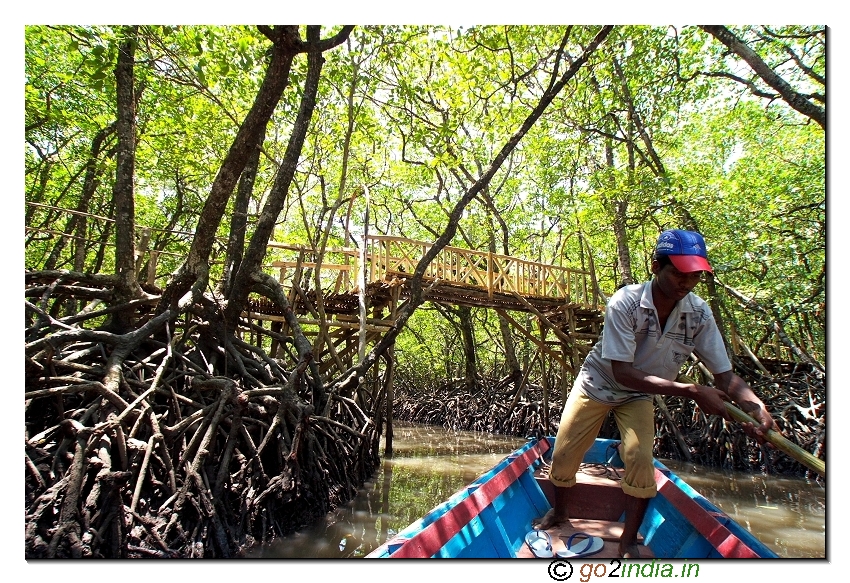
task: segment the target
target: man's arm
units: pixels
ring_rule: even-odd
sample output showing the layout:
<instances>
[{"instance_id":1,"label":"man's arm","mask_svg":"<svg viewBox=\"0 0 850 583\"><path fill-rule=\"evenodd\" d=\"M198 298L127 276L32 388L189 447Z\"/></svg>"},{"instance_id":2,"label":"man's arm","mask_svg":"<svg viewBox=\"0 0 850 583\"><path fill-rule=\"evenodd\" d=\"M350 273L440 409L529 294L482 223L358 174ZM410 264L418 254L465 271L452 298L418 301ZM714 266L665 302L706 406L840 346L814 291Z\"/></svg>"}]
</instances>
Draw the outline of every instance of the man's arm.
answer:
<instances>
[{"instance_id":1,"label":"man's arm","mask_svg":"<svg viewBox=\"0 0 850 583\"><path fill-rule=\"evenodd\" d=\"M714 375L716 388L703 385L666 380L635 368L630 362L612 361L612 368L616 382L626 387L640 392L692 398L705 413L719 415L728 421L732 420L723 402L731 399L759 423L758 428L748 423L741 424L748 435L760 443L764 443L768 429L779 430L764 404L745 381L731 371Z\"/></svg>"},{"instance_id":2,"label":"man's arm","mask_svg":"<svg viewBox=\"0 0 850 583\"><path fill-rule=\"evenodd\" d=\"M612 370L616 381L625 387L639 392L683 397L692 399L708 414L719 415L727 420L731 420L724 404L730 398L728 392L717 388L691 383L684 383L676 381L670 381L635 368L631 362L611 360Z\"/></svg>"}]
</instances>

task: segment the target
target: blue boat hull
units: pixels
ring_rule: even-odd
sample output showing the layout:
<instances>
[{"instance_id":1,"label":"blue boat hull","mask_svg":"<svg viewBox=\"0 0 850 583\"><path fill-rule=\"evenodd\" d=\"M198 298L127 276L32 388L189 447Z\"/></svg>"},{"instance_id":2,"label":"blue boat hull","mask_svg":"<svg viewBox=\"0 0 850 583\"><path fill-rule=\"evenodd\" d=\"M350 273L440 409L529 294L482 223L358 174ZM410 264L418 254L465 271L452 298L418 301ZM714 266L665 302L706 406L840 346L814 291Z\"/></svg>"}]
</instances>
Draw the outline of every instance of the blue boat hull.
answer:
<instances>
[{"instance_id":1,"label":"blue boat hull","mask_svg":"<svg viewBox=\"0 0 850 583\"><path fill-rule=\"evenodd\" d=\"M372 558L513 558L530 555L524 540L534 518L542 516L551 508L551 485L539 476L539 471L551 454L554 437L529 441L476 480L368 555ZM650 500L648 511L640 530L645 548L656 558L777 558L776 554L663 465L656 460L656 478L659 494ZM585 463L606 465L612 468L623 467L612 440L597 439L584 458ZM602 498L612 500L617 497L603 493ZM601 514L612 510L599 508Z\"/></svg>"}]
</instances>

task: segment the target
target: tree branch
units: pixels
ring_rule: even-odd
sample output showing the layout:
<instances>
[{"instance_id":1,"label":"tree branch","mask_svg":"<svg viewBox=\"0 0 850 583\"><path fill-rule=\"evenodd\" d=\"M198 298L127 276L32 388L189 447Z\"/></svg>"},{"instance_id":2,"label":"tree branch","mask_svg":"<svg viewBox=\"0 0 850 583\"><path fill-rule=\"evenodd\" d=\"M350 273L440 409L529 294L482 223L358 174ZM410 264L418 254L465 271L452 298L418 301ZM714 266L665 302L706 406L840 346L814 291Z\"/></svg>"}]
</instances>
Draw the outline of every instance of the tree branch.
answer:
<instances>
[{"instance_id":1,"label":"tree branch","mask_svg":"<svg viewBox=\"0 0 850 583\"><path fill-rule=\"evenodd\" d=\"M744 60L763 81L778 92L790 107L814 121L824 129L826 124L825 115L825 110L809 102L804 96L793 89L790 84L782 78L762 60L760 56L747 45L739 39L728 29L721 25L700 25L701 29L713 36L730 50Z\"/></svg>"}]
</instances>

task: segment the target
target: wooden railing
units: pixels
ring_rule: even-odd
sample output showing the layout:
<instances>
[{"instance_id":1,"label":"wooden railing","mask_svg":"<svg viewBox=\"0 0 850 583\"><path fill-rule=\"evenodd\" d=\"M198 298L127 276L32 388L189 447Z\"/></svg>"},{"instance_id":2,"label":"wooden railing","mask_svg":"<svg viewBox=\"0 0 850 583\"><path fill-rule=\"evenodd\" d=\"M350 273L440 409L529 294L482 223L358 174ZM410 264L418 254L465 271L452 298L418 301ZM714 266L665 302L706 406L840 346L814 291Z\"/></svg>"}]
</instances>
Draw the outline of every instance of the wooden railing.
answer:
<instances>
[{"instance_id":1,"label":"wooden railing","mask_svg":"<svg viewBox=\"0 0 850 583\"><path fill-rule=\"evenodd\" d=\"M340 293L351 291L355 288L357 280L358 258L359 250L355 248L330 247L326 249L319 270L320 282L322 290L327 292ZM317 255L309 248L302 245L296 245L274 242L270 242L268 246L270 254L279 256L284 258L272 260L266 267L277 270L278 280L284 285L298 274L301 279L300 285L305 285L303 278L306 270L313 270L317 268ZM309 287L314 287L315 277L315 271L309 276Z\"/></svg>"},{"instance_id":2,"label":"wooden railing","mask_svg":"<svg viewBox=\"0 0 850 583\"><path fill-rule=\"evenodd\" d=\"M598 295L594 292L594 282L591 272L525 260L498 254L448 246L439 252L425 270L424 277L432 281L438 279L443 283L474 287L487 291L490 298L495 293L517 294L527 297L536 297L562 300L567 303L593 308L599 307ZM412 274L420 260L433 247L431 243L390 236L368 236L366 252L366 282L375 282ZM355 248L333 248L327 250L321 266L322 289L332 287L336 292L354 289L359 267L359 250ZM272 262L270 266L279 269L279 278L282 283L300 269L316 268L315 257L303 247L273 243L269 247L288 251L292 258ZM300 254L296 260L294 253Z\"/></svg>"},{"instance_id":3,"label":"wooden railing","mask_svg":"<svg viewBox=\"0 0 850 583\"><path fill-rule=\"evenodd\" d=\"M564 300L564 302L596 307L596 301L590 272L525 260L499 254L445 246L427 267L424 274L426 278L485 289L491 297L495 293L515 293L525 296L533 296ZM373 282L400 273L412 273L420 260L434 244L387 236L368 237L367 255L370 259L368 279Z\"/></svg>"}]
</instances>

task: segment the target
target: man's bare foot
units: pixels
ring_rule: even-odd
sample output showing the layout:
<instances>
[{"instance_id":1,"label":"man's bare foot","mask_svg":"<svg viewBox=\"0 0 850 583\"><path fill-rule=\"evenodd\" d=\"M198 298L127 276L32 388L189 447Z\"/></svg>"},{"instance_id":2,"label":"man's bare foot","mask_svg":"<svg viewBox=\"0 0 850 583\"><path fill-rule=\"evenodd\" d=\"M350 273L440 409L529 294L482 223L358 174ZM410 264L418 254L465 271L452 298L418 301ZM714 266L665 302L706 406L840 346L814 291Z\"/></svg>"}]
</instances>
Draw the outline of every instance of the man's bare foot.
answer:
<instances>
[{"instance_id":1,"label":"man's bare foot","mask_svg":"<svg viewBox=\"0 0 850 583\"><path fill-rule=\"evenodd\" d=\"M569 516L559 516L555 514L555 509L553 508L548 511L543 517L532 521L532 525L535 529L542 530L546 530L555 526L558 526L569 523Z\"/></svg>"},{"instance_id":2,"label":"man's bare foot","mask_svg":"<svg viewBox=\"0 0 850 583\"><path fill-rule=\"evenodd\" d=\"M640 554L638 546L636 543L625 545L621 542L618 548L619 553L622 558L632 558L630 559L640 558Z\"/></svg>"}]
</instances>

